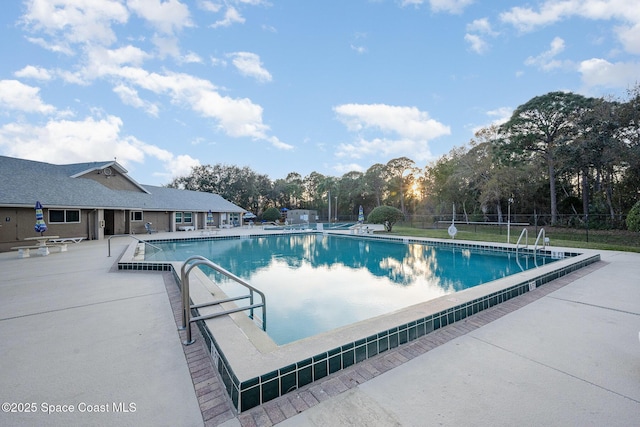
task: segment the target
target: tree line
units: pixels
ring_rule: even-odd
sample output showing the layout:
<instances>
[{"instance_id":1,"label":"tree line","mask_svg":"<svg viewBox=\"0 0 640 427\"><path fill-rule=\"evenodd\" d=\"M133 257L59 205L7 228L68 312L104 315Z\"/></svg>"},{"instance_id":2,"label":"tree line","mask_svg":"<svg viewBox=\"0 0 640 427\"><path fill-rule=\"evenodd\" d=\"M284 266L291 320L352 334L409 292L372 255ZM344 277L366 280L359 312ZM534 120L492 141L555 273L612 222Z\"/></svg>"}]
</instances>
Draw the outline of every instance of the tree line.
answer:
<instances>
[{"instance_id":1,"label":"tree line","mask_svg":"<svg viewBox=\"0 0 640 427\"><path fill-rule=\"evenodd\" d=\"M370 166L365 172L351 171L339 177L329 176L314 172L304 177L293 171L284 178L274 180L247 167L220 164L195 166L189 175L173 179L169 187L217 193L226 199L260 216L268 207L314 209L324 218L351 220L356 217L361 204L367 213L377 206L387 205L399 208L406 216L451 217L452 207L467 221L506 221L505 211L529 215L530 221L552 225L578 225L592 218L605 218L607 226L624 227L624 217L640 198L640 85L635 86L624 100L592 98L569 92L552 92L533 98L517 108L506 123L483 128L464 146L456 147L435 161L421 167L408 157L400 157Z\"/></svg>"}]
</instances>

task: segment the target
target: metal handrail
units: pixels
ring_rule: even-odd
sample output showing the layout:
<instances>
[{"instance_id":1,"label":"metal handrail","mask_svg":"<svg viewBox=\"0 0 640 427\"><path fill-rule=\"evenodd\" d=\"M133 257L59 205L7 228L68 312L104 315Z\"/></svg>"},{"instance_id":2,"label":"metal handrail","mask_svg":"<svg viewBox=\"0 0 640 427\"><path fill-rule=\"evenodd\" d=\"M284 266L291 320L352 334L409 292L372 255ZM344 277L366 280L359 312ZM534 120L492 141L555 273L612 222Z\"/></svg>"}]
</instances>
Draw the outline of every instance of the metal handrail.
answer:
<instances>
[{"instance_id":1,"label":"metal handrail","mask_svg":"<svg viewBox=\"0 0 640 427\"><path fill-rule=\"evenodd\" d=\"M129 237L133 238L142 243L144 243L161 251L163 249L159 247L139 238L133 235L129 234L116 234L118 235L113 235L109 236L108 241L108 257L112 256L111 255L111 247L110 243L112 238L115 237Z\"/></svg>"},{"instance_id":2,"label":"metal handrail","mask_svg":"<svg viewBox=\"0 0 640 427\"><path fill-rule=\"evenodd\" d=\"M245 281L222 267L201 256L197 255L189 258L185 261L181 269L182 294L183 310L183 324L181 329L186 329L187 334L186 339L182 344L189 345L196 341L192 338L191 323L201 320L209 319L241 311L250 310L249 318L253 319L253 312L255 308L262 307L262 328L266 331L266 299L264 293L255 288ZM222 299L213 302L193 305L190 304L189 289L189 275L192 269L201 265L205 265L237 282L239 284L249 289L249 295L243 297ZM211 306L221 304L221 303L244 298L249 298L249 305L207 315L204 315L191 318L191 309ZM260 295L262 302L258 304L254 304L254 291Z\"/></svg>"},{"instance_id":3,"label":"metal handrail","mask_svg":"<svg viewBox=\"0 0 640 427\"><path fill-rule=\"evenodd\" d=\"M544 245L545 237L545 232L544 228L541 228L540 232L539 232L534 245L534 255L538 247L538 243L541 237Z\"/></svg>"},{"instance_id":4,"label":"metal handrail","mask_svg":"<svg viewBox=\"0 0 640 427\"><path fill-rule=\"evenodd\" d=\"M202 260L207 261L208 259L203 256L195 255L185 260L181 268L181 272L180 277L181 277L182 315L182 324L179 328L180 331L186 329L189 322L187 318L187 313L189 310L189 292L184 292L184 288L188 285L188 277L186 278L186 286L185 284L186 269L191 261Z\"/></svg>"},{"instance_id":5,"label":"metal handrail","mask_svg":"<svg viewBox=\"0 0 640 427\"><path fill-rule=\"evenodd\" d=\"M520 236L517 241L516 246L516 252L520 245L520 242L524 234L525 238L525 245L522 247L524 248L528 247L528 232L527 228L524 228L521 233Z\"/></svg>"}]
</instances>

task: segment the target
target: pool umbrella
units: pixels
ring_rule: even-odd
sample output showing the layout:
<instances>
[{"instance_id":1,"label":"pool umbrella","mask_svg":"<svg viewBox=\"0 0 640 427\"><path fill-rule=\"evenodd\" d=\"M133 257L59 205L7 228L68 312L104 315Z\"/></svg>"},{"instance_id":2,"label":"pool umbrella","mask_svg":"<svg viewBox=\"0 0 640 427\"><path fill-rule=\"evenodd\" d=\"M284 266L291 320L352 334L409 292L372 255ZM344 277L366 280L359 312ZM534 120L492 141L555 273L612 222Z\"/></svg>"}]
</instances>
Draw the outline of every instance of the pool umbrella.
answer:
<instances>
[{"instance_id":1,"label":"pool umbrella","mask_svg":"<svg viewBox=\"0 0 640 427\"><path fill-rule=\"evenodd\" d=\"M209 210L207 214L207 226L212 226L213 224L213 214L211 210Z\"/></svg>"},{"instance_id":2,"label":"pool umbrella","mask_svg":"<svg viewBox=\"0 0 640 427\"><path fill-rule=\"evenodd\" d=\"M37 200L35 207L36 212L36 216L35 231L40 233L42 235L46 230L47 232L47 226L44 220L43 215L43 209L41 203Z\"/></svg>"},{"instance_id":3,"label":"pool umbrella","mask_svg":"<svg viewBox=\"0 0 640 427\"><path fill-rule=\"evenodd\" d=\"M362 205L360 205L359 208L358 218L358 222L362 223L363 221L364 223L364 214Z\"/></svg>"}]
</instances>

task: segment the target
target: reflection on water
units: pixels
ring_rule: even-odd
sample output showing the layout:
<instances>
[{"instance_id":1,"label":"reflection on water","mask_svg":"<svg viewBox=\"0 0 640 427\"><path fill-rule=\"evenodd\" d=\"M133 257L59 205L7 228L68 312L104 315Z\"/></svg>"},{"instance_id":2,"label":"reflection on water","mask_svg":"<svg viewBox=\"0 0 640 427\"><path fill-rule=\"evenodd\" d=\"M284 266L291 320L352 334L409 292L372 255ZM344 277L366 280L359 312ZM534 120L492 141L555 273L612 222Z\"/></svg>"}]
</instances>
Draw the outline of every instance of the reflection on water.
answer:
<instances>
[{"instance_id":1,"label":"reflection on water","mask_svg":"<svg viewBox=\"0 0 640 427\"><path fill-rule=\"evenodd\" d=\"M276 343L283 344L386 313L510 275L552 260L539 257L535 260L521 256L517 261L513 255L465 249L439 248L434 246L313 234L309 235L266 236L253 239L211 240L195 242L176 242L160 244L164 251L149 255L148 260L184 260L193 255L202 255L242 278L266 294L268 306L268 333ZM204 267L214 282L230 296L245 295L246 290L229 279Z\"/></svg>"}]
</instances>

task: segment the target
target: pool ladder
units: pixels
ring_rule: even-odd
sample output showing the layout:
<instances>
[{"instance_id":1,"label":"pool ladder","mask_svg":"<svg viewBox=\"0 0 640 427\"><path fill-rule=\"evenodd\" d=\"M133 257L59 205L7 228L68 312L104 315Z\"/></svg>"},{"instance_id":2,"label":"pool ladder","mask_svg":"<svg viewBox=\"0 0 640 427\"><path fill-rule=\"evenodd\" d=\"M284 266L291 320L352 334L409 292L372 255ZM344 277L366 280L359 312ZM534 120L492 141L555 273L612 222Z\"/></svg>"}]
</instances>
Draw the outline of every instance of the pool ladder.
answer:
<instances>
[{"instance_id":1,"label":"pool ladder","mask_svg":"<svg viewBox=\"0 0 640 427\"><path fill-rule=\"evenodd\" d=\"M254 309L262 307L262 329L266 331L266 301L264 293L255 288L245 281L232 273L202 256L197 255L189 258L184 262L181 269L182 315L182 326L178 329L186 331L186 340L182 342L185 345L191 345L196 341L192 338L191 323L222 316L237 312L250 310L249 318L253 319ZM189 275L192 269L200 265L204 265L228 277L249 290L249 294L241 296L217 300L212 302L192 305L189 296ZM191 310L199 308L217 305L227 302L240 300L249 298L249 305L206 315L191 317ZM262 303L254 303L254 292L260 295Z\"/></svg>"},{"instance_id":2,"label":"pool ladder","mask_svg":"<svg viewBox=\"0 0 640 427\"><path fill-rule=\"evenodd\" d=\"M517 241L516 246L516 256L520 247L525 248L529 247L528 246L528 229L524 228L521 233ZM534 257L539 246L539 242L540 242L542 238L542 248L546 243L545 231L542 227L535 241L533 250L534 252ZM524 236L525 242L522 247L520 243Z\"/></svg>"}]
</instances>

